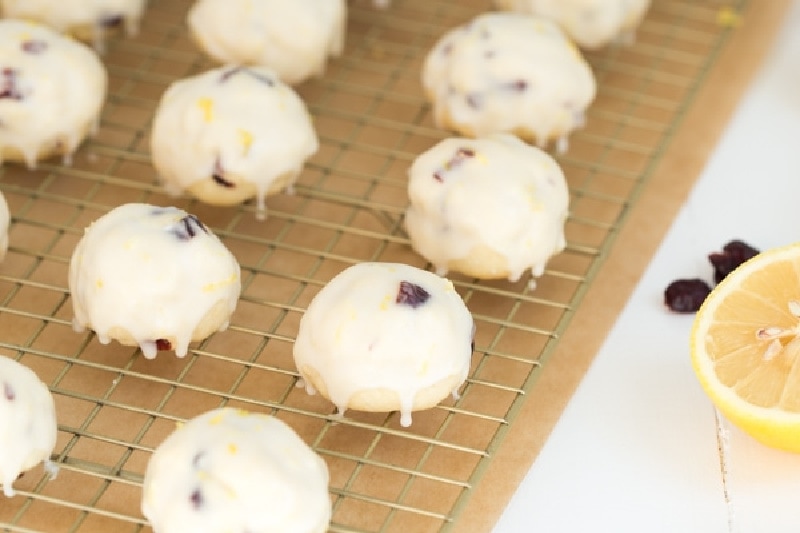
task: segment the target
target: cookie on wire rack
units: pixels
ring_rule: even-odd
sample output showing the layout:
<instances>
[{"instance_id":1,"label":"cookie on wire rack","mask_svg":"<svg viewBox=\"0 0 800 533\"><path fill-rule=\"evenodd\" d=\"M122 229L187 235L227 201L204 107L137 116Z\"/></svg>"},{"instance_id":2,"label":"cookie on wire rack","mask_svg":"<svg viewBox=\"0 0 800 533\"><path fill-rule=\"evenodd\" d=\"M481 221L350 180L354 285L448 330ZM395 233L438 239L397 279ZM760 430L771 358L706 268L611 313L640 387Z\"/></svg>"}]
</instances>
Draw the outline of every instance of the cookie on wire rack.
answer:
<instances>
[{"instance_id":1,"label":"cookie on wire rack","mask_svg":"<svg viewBox=\"0 0 800 533\"><path fill-rule=\"evenodd\" d=\"M55 476L57 469L50 460L50 456L56 444L57 426L54 400L48 388L30 368L8 357L0 356L0 481L6 498L16 495L12 485L21 473L43 462L51 476Z\"/></svg>"},{"instance_id":2,"label":"cookie on wire rack","mask_svg":"<svg viewBox=\"0 0 800 533\"><path fill-rule=\"evenodd\" d=\"M269 67L286 83L297 84L311 77L322 76L329 58L339 56L344 48L347 6L344 0L197 0L190 9L187 20L191 36L204 52L218 62L226 64L259 65Z\"/></svg>"},{"instance_id":3,"label":"cookie on wire rack","mask_svg":"<svg viewBox=\"0 0 800 533\"><path fill-rule=\"evenodd\" d=\"M301 319L293 351L296 366L309 393L317 392L334 403L341 415L348 409L376 412L399 411L401 426L409 426L412 421L412 412L433 407L449 395L458 396L458 390L466 379L470 366L474 328L472 316L451 282L430 272L406 264L367 262L348 267L326 284L314 298Z\"/></svg>"},{"instance_id":4,"label":"cookie on wire rack","mask_svg":"<svg viewBox=\"0 0 800 533\"><path fill-rule=\"evenodd\" d=\"M146 6L146 0L0 0L3 17L22 19L37 22L48 26L59 32L68 34L76 38L93 44L98 51L103 51L106 37L122 27L129 36L138 33L140 21Z\"/></svg>"},{"instance_id":5,"label":"cookie on wire rack","mask_svg":"<svg viewBox=\"0 0 800 533\"><path fill-rule=\"evenodd\" d=\"M42 25L15 20L0 20L0 143L0 161L21 161L34 168L38 161L54 155L62 155L67 163L84 138L97 129L100 113L106 98L107 78L105 67L92 49L83 44Z\"/></svg>"},{"instance_id":6,"label":"cookie on wire rack","mask_svg":"<svg viewBox=\"0 0 800 533\"><path fill-rule=\"evenodd\" d=\"M329 476L326 463L285 423L276 417L229 408L220 408L203 413L181 425L157 447L147 465L142 490L142 512L151 524L155 533L214 533L226 531L261 533L324 533L328 529L331 513L328 485Z\"/></svg>"},{"instance_id":7,"label":"cookie on wire rack","mask_svg":"<svg viewBox=\"0 0 800 533\"><path fill-rule=\"evenodd\" d=\"M151 134L151 148L152 162L168 193L176 195L185 191L204 202L215 205L234 205L255 197L257 218L266 217L265 200L267 196L292 187L308 159L318 150L319 141L305 104L293 89L281 81L273 71L265 67L225 66L174 82L163 95L155 112Z\"/></svg>"},{"instance_id":8,"label":"cookie on wire rack","mask_svg":"<svg viewBox=\"0 0 800 533\"><path fill-rule=\"evenodd\" d=\"M163 207L130 202L114 208L89 226L73 252L69 266L69 286L74 313L73 324L76 331L92 328L103 345L114 339L125 345L139 346L146 358L155 358L159 350L174 350L178 357L185 357L190 342L204 339L216 331L226 329L239 297L241 285L240 265L219 239L195 216L175 207Z\"/></svg>"},{"instance_id":9,"label":"cookie on wire rack","mask_svg":"<svg viewBox=\"0 0 800 533\"><path fill-rule=\"evenodd\" d=\"M497 134L477 139L447 138L418 156L410 167L408 187L409 205L405 214L405 224L413 248L433 264L440 276L454 270L476 278L518 280L527 269L531 272L531 287L542 273L550 258L564 249L566 244L564 226L568 213L569 195L564 174L555 159L539 148L529 145L509 134Z\"/></svg>"},{"instance_id":10,"label":"cookie on wire rack","mask_svg":"<svg viewBox=\"0 0 800 533\"><path fill-rule=\"evenodd\" d=\"M585 112L595 98L596 84L592 70L577 48L554 22L544 18L518 13L493 12L483 14L443 35L428 53L423 64L422 81L426 93L433 106L433 117L437 126L457 132L464 136L479 137L495 133L511 133L544 147L553 140L561 153L567 150L569 134L584 124Z\"/></svg>"}]
</instances>

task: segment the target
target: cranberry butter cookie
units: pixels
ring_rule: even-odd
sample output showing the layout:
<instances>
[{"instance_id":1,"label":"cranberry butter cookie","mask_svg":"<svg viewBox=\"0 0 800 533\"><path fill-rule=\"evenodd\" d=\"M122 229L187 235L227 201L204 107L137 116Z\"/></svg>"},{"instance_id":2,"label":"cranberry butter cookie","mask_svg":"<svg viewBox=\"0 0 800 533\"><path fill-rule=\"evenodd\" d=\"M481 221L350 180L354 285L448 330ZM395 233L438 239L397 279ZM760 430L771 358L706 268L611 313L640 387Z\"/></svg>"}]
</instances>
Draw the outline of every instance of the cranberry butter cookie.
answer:
<instances>
[{"instance_id":1,"label":"cranberry butter cookie","mask_svg":"<svg viewBox=\"0 0 800 533\"><path fill-rule=\"evenodd\" d=\"M325 533L332 513L328 490L328 471L325 463L289 426L275 417L228 408L220 408L205 413L183 424L156 448L147 466L143 483L142 512L151 524L155 533L213 533L226 532L271 533Z\"/></svg>"},{"instance_id":2,"label":"cranberry butter cookie","mask_svg":"<svg viewBox=\"0 0 800 533\"><path fill-rule=\"evenodd\" d=\"M323 75L329 57L337 56L342 52L345 37L346 5L344 0L197 0L188 13L188 25L192 35L202 50L218 62L225 64L260 65L270 68L286 83L297 84L311 77Z\"/></svg>"},{"instance_id":3,"label":"cranberry butter cookie","mask_svg":"<svg viewBox=\"0 0 800 533\"><path fill-rule=\"evenodd\" d=\"M440 275L455 270L476 278L518 280L526 270L530 270L534 279L542 274L549 258L565 248L564 224L568 213L569 195L564 175L556 161L547 153L508 134L500 134L478 139L452 138L444 140L419 156L410 167L408 190L410 204L406 212L405 223L413 248L432 263Z\"/></svg>"},{"instance_id":4,"label":"cranberry butter cookie","mask_svg":"<svg viewBox=\"0 0 800 533\"><path fill-rule=\"evenodd\" d=\"M317 392L334 403L341 415L347 409L378 412L399 410L401 426L411 425L411 411L431 408L450 394L456 396L469 371L474 327L471 315L450 281L435 274L408 265L389 263L360 263L347 268L331 280L314 298L301 319L293 353L297 368L309 393Z\"/></svg>"},{"instance_id":5,"label":"cranberry butter cookie","mask_svg":"<svg viewBox=\"0 0 800 533\"><path fill-rule=\"evenodd\" d=\"M69 267L69 284L74 313L73 325L77 332L90 327L103 345L115 339L125 345L139 346L146 358L154 358L159 350L174 349L178 357L186 356L190 342L202 340L216 331L225 329L238 301L240 290L240 268L236 260L223 244L197 217L177 208L131 203L117 207L98 219L89 226L73 252Z\"/></svg>"},{"instance_id":6,"label":"cranberry butter cookie","mask_svg":"<svg viewBox=\"0 0 800 533\"><path fill-rule=\"evenodd\" d=\"M44 461L46 469L54 476L57 468L48 460L56 444L57 428L54 401L48 388L31 369L8 357L0 356L0 452L0 480L5 496L11 497L15 494L12 485L21 473Z\"/></svg>"},{"instance_id":7,"label":"cranberry butter cookie","mask_svg":"<svg viewBox=\"0 0 800 533\"><path fill-rule=\"evenodd\" d=\"M41 25L13 20L0 20L0 146L0 160L21 161L34 168L38 160L57 154L63 155L66 163L86 136L97 128L100 112L106 98L107 78L106 70L94 51L85 45Z\"/></svg>"},{"instance_id":8,"label":"cranberry butter cookie","mask_svg":"<svg viewBox=\"0 0 800 533\"><path fill-rule=\"evenodd\" d=\"M467 24L447 32L426 56L422 72L422 84L433 106L434 120L437 126L455 131L470 137L479 137L494 133L510 133L543 146L554 139L560 151L566 151L568 134L583 125L585 111L595 98L596 82L591 69L578 50L555 23L547 19L526 14L494 12L480 15Z\"/></svg>"},{"instance_id":9,"label":"cranberry butter cookie","mask_svg":"<svg viewBox=\"0 0 800 533\"><path fill-rule=\"evenodd\" d=\"M175 196L184 191L207 203L217 205L233 205L255 197L258 218L266 217L265 196L293 186L307 159L317 152L319 144L312 122L304 103L293 89L278 79L274 72L264 67L226 66L173 83L163 96L156 110L151 133L152 162L167 191Z\"/></svg>"}]
</instances>

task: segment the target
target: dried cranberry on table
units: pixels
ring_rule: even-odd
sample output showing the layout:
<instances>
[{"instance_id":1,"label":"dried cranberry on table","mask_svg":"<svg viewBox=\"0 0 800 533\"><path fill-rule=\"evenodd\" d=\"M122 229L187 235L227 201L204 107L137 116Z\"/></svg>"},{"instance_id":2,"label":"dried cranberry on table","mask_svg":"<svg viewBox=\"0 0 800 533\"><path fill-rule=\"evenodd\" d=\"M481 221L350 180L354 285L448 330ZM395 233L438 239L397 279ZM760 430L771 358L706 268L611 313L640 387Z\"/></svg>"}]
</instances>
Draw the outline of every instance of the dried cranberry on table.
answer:
<instances>
[{"instance_id":1,"label":"dried cranberry on table","mask_svg":"<svg viewBox=\"0 0 800 533\"><path fill-rule=\"evenodd\" d=\"M705 280L697 279L681 279L671 282L664 292L664 300L667 307L671 310L678 313L692 313L697 311L706 297L711 291L711 287ZM740 240L736 239L728 242L720 252L712 252L707 256L714 270L714 281L717 285L731 272L743 263L758 254L759 250Z\"/></svg>"},{"instance_id":2,"label":"dried cranberry on table","mask_svg":"<svg viewBox=\"0 0 800 533\"><path fill-rule=\"evenodd\" d=\"M669 284L664 293L664 301L667 307L672 311L679 313L693 313L697 311L705 299L711 291L711 288L707 282L701 279L696 278L692 279L682 279L676 280Z\"/></svg>"},{"instance_id":3,"label":"dried cranberry on table","mask_svg":"<svg viewBox=\"0 0 800 533\"><path fill-rule=\"evenodd\" d=\"M714 279L715 283L720 283L727 275L744 262L758 254L760 251L740 240L732 240L726 244L721 252L714 252L709 254L708 258L714 269Z\"/></svg>"}]
</instances>

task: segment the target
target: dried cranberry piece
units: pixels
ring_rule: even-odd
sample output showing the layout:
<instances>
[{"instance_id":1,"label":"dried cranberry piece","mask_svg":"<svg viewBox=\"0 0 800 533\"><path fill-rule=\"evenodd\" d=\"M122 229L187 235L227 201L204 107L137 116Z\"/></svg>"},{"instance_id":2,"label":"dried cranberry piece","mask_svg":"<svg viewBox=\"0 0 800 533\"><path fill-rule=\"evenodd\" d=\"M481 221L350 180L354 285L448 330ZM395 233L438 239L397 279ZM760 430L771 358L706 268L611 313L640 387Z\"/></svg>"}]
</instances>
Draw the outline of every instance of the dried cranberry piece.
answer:
<instances>
[{"instance_id":1,"label":"dried cranberry piece","mask_svg":"<svg viewBox=\"0 0 800 533\"><path fill-rule=\"evenodd\" d=\"M459 147L456 151L452 158L445 163L442 169L439 169L434 172L433 177L437 182L444 182L444 177L443 173L454 169L461 165L465 160L474 157L476 153L474 149L466 147Z\"/></svg>"},{"instance_id":2,"label":"dried cranberry piece","mask_svg":"<svg viewBox=\"0 0 800 533\"><path fill-rule=\"evenodd\" d=\"M467 105L471 108L477 110L481 108L483 104L483 99L480 93L473 92L466 95L465 97Z\"/></svg>"},{"instance_id":3,"label":"dried cranberry piece","mask_svg":"<svg viewBox=\"0 0 800 533\"><path fill-rule=\"evenodd\" d=\"M522 79L518 79L511 82L506 85L511 90L517 92L523 92L527 90L529 85L527 81Z\"/></svg>"},{"instance_id":4,"label":"dried cranberry piece","mask_svg":"<svg viewBox=\"0 0 800 533\"><path fill-rule=\"evenodd\" d=\"M669 284L664 293L664 301L667 307L672 311L679 313L692 313L697 311L705 299L711 291L711 288L707 282L701 279L693 278L695 279L682 279L676 280Z\"/></svg>"},{"instance_id":5,"label":"dried cranberry piece","mask_svg":"<svg viewBox=\"0 0 800 533\"><path fill-rule=\"evenodd\" d=\"M451 170L459 166L467 159L471 158L475 156L475 151L470 148L462 147L456 150L454 155L444 166L444 170Z\"/></svg>"},{"instance_id":6,"label":"dried cranberry piece","mask_svg":"<svg viewBox=\"0 0 800 533\"><path fill-rule=\"evenodd\" d=\"M227 81L232 77L242 71L245 68L240 66L235 66L223 72L219 80L220 83L223 83Z\"/></svg>"},{"instance_id":7,"label":"dried cranberry piece","mask_svg":"<svg viewBox=\"0 0 800 533\"><path fill-rule=\"evenodd\" d=\"M401 281L399 285L398 292L396 298L396 304L407 305L415 309L429 301L430 295L423 287L407 281Z\"/></svg>"},{"instance_id":8,"label":"dried cranberry piece","mask_svg":"<svg viewBox=\"0 0 800 533\"><path fill-rule=\"evenodd\" d=\"M445 170L451 170L458 167L466 160L475 156L475 151L472 149L463 147L458 149L454 155L445 165Z\"/></svg>"},{"instance_id":9,"label":"dried cranberry piece","mask_svg":"<svg viewBox=\"0 0 800 533\"><path fill-rule=\"evenodd\" d=\"M236 184L228 180L224 177L225 172L222 166L221 162L218 157L215 163L214 168L211 175L212 180L217 184L225 188L235 188Z\"/></svg>"},{"instance_id":10,"label":"dried cranberry piece","mask_svg":"<svg viewBox=\"0 0 800 533\"><path fill-rule=\"evenodd\" d=\"M221 186L225 188L235 188L235 183L226 180L221 174L215 173L211 177L214 182Z\"/></svg>"},{"instance_id":11,"label":"dried cranberry piece","mask_svg":"<svg viewBox=\"0 0 800 533\"><path fill-rule=\"evenodd\" d=\"M124 21L124 16L120 14L114 14L112 15L106 15L100 18L98 22L99 25L104 28L113 28L121 26Z\"/></svg>"},{"instance_id":12,"label":"dried cranberry piece","mask_svg":"<svg viewBox=\"0 0 800 533\"><path fill-rule=\"evenodd\" d=\"M197 469L200 465L201 460L202 460L205 455L205 451L198 451L194 456L192 460L192 466Z\"/></svg>"},{"instance_id":13,"label":"dried cranberry piece","mask_svg":"<svg viewBox=\"0 0 800 533\"><path fill-rule=\"evenodd\" d=\"M37 55L45 51L48 47L48 43L45 41L34 39L26 40L21 43L21 47L24 52Z\"/></svg>"},{"instance_id":14,"label":"dried cranberry piece","mask_svg":"<svg viewBox=\"0 0 800 533\"><path fill-rule=\"evenodd\" d=\"M14 401L16 398L16 394L13 388L9 383L5 382L4 381L3 388L4 396L6 400L10 401Z\"/></svg>"},{"instance_id":15,"label":"dried cranberry piece","mask_svg":"<svg viewBox=\"0 0 800 533\"><path fill-rule=\"evenodd\" d=\"M759 251L743 241L739 240L730 240L723 248L722 252L714 252L709 254L708 258L714 269L714 279L716 283L720 282L731 272L744 262L758 254Z\"/></svg>"},{"instance_id":16,"label":"dried cranberry piece","mask_svg":"<svg viewBox=\"0 0 800 533\"><path fill-rule=\"evenodd\" d=\"M275 81L270 77L249 69L244 69L244 72L259 81L271 87L275 86Z\"/></svg>"},{"instance_id":17,"label":"dried cranberry piece","mask_svg":"<svg viewBox=\"0 0 800 533\"><path fill-rule=\"evenodd\" d=\"M199 488L195 488L192 492L189 499L192 506L195 510L199 509L203 506L204 500L203 495Z\"/></svg>"},{"instance_id":18,"label":"dried cranberry piece","mask_svg":"<svg viewBox=\"0 0 800 533\"><path fill-rule=\"evenodd\" d=\"M189 214L179 220L177 224L170 229L170 232L180 240L185 241L191 240L193 238L198 234L198 230L208 234L208 231L204 224L194 215Z\"/></svg>"},{"instance_id":19,"label":"dried cranberry piece","mask_svg":"<svg viewBox=\"0 0 800 533\"><path fill-rule=\"evenodd\" d=\"M22 100L23 96L18 87L17 88L18 70L11 68L3 68L0 72L0 99L7 99Z\"/></svg>"},{"instance_id":20,"label":"dried cranberry piece","mask_svg":"<svg viewBox=\"0 0 800 533\"><path fill-rule=\"evenodd\" d=\"M272 87L275 85L275 80L268 76L261 73L242 66L235 66L223 72L219 80L222 83L226 82L234 76L240 73L244 73L266 85Z\"/></svg>"},{"instance_id":21,"label":"dried cranberry piece","mask_svg":"<svg viewBox=\"0 0 800 533\"><path fill-rule=\"evenodd\" d=\"M169 340L165 339L158 339L155 341L156 347L156 349L160 351L168 351L172 349L172 346Z\"/></svg>"}]
</instances>

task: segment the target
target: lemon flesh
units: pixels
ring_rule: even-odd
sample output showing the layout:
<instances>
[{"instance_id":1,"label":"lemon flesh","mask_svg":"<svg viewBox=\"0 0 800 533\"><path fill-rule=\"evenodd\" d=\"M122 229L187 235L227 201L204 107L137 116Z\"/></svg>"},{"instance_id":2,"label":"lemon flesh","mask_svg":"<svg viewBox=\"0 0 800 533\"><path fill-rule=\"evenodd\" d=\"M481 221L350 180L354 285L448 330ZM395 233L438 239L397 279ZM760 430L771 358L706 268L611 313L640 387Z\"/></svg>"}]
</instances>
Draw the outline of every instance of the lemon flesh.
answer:
<instances>
[{"instance_id":1,"label":"lemon flesh","mask_svg":"<svg viewBox=\"0 0 800 533\"><path fill-rule=\"evenodd\" d=\"M690 347L693 367L703 388L717 408L732 422L758 440L769 446L800 453L800 243L759 254L740 266L713 289L697 313L691 335Z\"/></svg>"}]
</instances>

